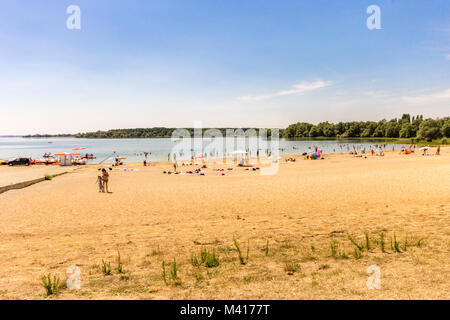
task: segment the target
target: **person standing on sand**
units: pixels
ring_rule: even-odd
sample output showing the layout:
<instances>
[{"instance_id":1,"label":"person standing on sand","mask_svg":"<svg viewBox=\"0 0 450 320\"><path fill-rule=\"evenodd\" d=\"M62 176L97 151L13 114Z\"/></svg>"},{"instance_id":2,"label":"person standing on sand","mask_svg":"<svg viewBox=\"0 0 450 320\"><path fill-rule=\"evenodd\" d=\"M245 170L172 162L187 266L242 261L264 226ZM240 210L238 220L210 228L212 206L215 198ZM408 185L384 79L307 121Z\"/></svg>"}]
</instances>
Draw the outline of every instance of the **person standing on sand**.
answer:
<instances>
[{"instance_id":1,"label":"person standing on sand","mask_svg":"<svg viewBox=\"0 0 450 320\"><path fill-rule=\"evenodd\" d=\"M173 162L174 171L176 174L177 170L177 162L175 159Z\"/></svg>"},{"instance_id":2,"label":"person standing on sand","mask_svg":"<svg viewBox=\"0 0 450 320\"><path fill-rule=\"evenodd\" d=\"M106 188L106 192L109 193L109 174L104 167L102 170L102 177L103 187L104 191Z\"/></svg>"},{"instance_id":3,"label":"person standing on sand","mask_svg":"<svg viewBox=\"0 0 450 320\"><path fill-rule=\"evenodd\" d=\"M440 155L440 146L438 146L436 151L436 155Z\"/></svg>"},{"instance_id":4,"label":"person standing on sand","mask_svg":"<svg viewBox=\"0 0 450 320\"><path fill-rule=\"evenodd\" d=\"M99 188L99 192L104 192L104 190L102 176L99 175L97 179L98 186Z\"/></svg>"}]
</instances>

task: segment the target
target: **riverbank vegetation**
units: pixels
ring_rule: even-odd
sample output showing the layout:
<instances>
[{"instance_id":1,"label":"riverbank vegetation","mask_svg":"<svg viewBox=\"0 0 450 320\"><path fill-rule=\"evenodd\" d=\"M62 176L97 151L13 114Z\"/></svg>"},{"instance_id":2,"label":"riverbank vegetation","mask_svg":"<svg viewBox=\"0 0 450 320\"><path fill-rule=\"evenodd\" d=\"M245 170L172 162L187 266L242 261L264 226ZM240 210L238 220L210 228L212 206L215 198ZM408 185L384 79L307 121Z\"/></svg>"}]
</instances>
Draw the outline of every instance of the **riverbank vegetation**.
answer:
<instances>
[{"instance_id":1,"label":"riverbank vegetation","mask_svg":"<svg viewBox=\"0 0 450 320\"><path fill-rule=\"evenodd\" d=\"M288 139L299 139L303 138L314 139L344 139L353 138L376 139L398 139L402 142L408 141L416 143L422 141L427 143L432 142L436 144L447 144L450 137L450 117L439 118L435 119L430 118L424 119L423 115L413 116L412 117L408 114L403 114L401 118L396 118L389 120L383 119L379 121L358 121L331 123L327 122L321 122L316 125L304 122L299 122L290 125L285 129L279 129L280 137ZM80 133L73 135L68 134L58 135L30 135L25 137L33 137L37 138L52 137L70 137L96 139L152 138L170 138L177 128L155 127L153 128L113 129L112 130ZM218 128L217 135L228 136L240 135L244 133L249 134L249 128L236 129ZM194 128L186 128L185 133L192 137L194 136ZM207 130L212 133L207 127L201 130L204 137ZM270 137L272 131L268 130L266 135ZM260 131L254 128L256 135ZM236 130L242 130L240 133Z\"/></svg>"},{"instance_id":2,"label":"riverbank vegetation","mask_svg":"<svg viewBox=\"0 0 450 320\"><path fill-rule=\"evenodd\" d=\"M377 122L371 121L359 121L332 123L326 122L322 122L316 125L304 122L300 122L290 125L284 131L284 138L319 138L323 137L332 138L392 138L413 139L413 141L427 141L429 142L441 139L441 143L445 144L450 136L450 117L434 119L424 119L422 115L412 117L408 114L403 114L401 118L388 120L384 119Z\"/></svg>"}]
</instances>

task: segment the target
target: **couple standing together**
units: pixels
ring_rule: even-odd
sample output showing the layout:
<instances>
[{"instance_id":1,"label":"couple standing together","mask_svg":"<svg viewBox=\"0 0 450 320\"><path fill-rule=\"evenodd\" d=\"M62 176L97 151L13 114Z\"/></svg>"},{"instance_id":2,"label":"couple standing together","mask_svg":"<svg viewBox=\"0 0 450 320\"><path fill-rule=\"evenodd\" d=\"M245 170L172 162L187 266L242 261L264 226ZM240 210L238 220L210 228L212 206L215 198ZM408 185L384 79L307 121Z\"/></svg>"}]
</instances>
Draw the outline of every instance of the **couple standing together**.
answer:
<instances>
[{"instance_id":1,"label":"couple standing together","mask_svg":"<svg viewBox=\"0 0 450 320\"><path fill-rule=\"evenodd\" d=\"M102 175L101 176L99 175L97 179L97 181L99 188L99 192L105 192L109 193L109 187L108 189L109 181L109 173L103 167L102 171Z\"/></svg>"}]
</instances>

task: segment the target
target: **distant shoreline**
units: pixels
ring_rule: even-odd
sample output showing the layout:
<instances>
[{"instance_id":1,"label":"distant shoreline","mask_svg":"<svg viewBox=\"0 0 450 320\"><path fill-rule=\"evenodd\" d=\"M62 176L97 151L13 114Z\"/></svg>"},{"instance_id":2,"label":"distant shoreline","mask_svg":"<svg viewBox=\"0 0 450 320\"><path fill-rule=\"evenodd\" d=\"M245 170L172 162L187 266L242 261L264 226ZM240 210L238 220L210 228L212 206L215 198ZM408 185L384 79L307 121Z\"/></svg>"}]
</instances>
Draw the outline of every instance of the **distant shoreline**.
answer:
<instances>
[{"instance_id":1,"label":"distant shoreline","mask_svg":"<svg viewBox=\"0 0 450 320\"><path fill-rule=\"evenodd\" d=\"M401 144L408 145L412 144L419 145L445 145L447 144L440 139L431 141L419 140L416 138L399 138L377 137L299 137L289 138L281 137L279 138L288 141L324 141L343 140L341 141L378 142L380 143L385 142L391 144ZM0 136L0 138L25 138L29 139L64 138L84 139L91 140L117 140L146 139L169 139L173 137L169 136L141 137L81 137L74 135L31 135L23 136L17 135L19 136ZM269 135L266 140L271 140Z\"/></svg>"},{"instance_id":2,"label":"distant shoreline","mask_svg":"<svg viewBox=\"0 0 450 320\"><path fill-rule=\"evenodd\" d=\"M272 130L278 130L280 137L288 139L317 140L362 139L369 141L377 141L384 140L396 143L407 143L414 144L422 142L426 143L447 144L450 137L450 117L431 119L433 118L424 119L423 115L412 116L404 113L400 118L395 118L388 121L384 119L377 122L373 121L355 121L331 123L327 122L322 122L315 124L304 122L298 122L290 125L286 128L266 128L262 136L270 138ZM94 139L131 139L154 138L172 138L174 134L180 138L187 136L193 137L196 130L195 128L180 128L152 127L147 128L112 129L103 131L88 132L73 134L60 134L56 135L46 134L25 135L24 138L45 138L68 137ZM239 136L249 132L248 136L252 136L258 133L263 128L202 128L202 136L209 132L209 136Z\"/></svg>"}]
</instances>

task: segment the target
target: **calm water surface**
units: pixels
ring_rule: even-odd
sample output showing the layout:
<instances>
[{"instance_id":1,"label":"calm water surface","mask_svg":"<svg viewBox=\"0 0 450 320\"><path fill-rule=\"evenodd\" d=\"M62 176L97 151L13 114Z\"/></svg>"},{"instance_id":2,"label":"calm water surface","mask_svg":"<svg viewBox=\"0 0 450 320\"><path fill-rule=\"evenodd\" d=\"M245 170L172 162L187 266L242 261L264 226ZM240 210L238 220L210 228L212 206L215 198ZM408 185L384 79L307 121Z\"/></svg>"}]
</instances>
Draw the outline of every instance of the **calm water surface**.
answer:
<instances>
[{"instance_id":1,"label":"calm water surface","mask_svg":"<svg viewBox=\"0 0 450 320\"><path fill-rule=\"evenodd\" d=\"M71 149L83 147L87 149L78 152L83 153L92 153L97 159L92 162L98 162L111 155L114 150L118 155L126 157L125 162L135 162L144 160L144 152L149 152L148 161L168 161L168 153L176 153L179 160L188 159L192 156L206 153L208 157L221 157L237 150L248 150L251 156L256 156L256 152L260 148L260 155L264 155L271 146L269 141L256 138L226 138L213 140L209 139L182 139L174 141L170 138L132 139L88 139L66 138L32 138L10 137L0 137L0 159L6 159L14 157L30 157L38 159L42 157L44 153L75 152ZM312 150L316 147L326 153L347 153L355 148L359 151L365 148L368 150L376 144L384 144L386 141L342 140L288 140L280 139L278 145L273 141L273 147L279 149L281 155L298 155ZM386 150L400 149L401 145L390 144L386 143ZM105 162L112 162L111 158Z\"/></svg>"}]
</instances>

